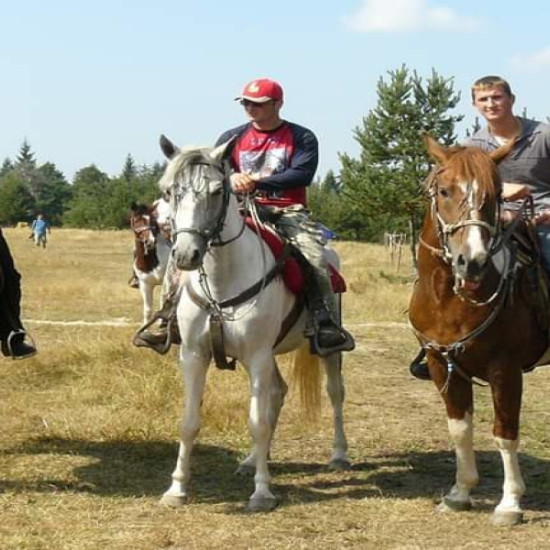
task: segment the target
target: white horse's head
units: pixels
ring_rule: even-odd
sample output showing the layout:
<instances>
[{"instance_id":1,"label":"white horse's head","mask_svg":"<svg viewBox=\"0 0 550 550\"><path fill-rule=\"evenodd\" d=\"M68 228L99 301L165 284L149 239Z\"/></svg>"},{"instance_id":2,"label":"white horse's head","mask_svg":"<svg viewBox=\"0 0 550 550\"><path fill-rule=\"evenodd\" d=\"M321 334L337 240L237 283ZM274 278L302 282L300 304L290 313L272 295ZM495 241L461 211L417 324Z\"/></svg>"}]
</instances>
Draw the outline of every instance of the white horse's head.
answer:
<instances>
[{"instance_id":1,"label":"white horse's head","mask_svg":"<svg viewBox=\"0 0 550 550\"><path fill-rule=\"evenodd\" d=\"M173 229L172 235L173 243L172 253L178 269L185 270L195 270L202 264L204 256L210 245L221 237L230 193L228 178L228 164L226 160L230 142L216 148L204 147L195 147L177 148L166 136L161 136L160 145L169 162L159 184L160 189L170 197L170 206Z\"/></svg>"}]
</instances>

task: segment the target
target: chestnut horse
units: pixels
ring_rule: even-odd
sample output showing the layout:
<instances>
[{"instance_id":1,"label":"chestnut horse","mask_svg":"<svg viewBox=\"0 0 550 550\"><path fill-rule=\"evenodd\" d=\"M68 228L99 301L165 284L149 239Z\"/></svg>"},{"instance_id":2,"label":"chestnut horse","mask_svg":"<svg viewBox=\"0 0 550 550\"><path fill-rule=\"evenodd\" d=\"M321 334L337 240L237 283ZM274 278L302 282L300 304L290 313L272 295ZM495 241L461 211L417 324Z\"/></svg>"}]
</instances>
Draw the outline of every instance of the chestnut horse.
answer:
<instances>
[{"instance_id":1,"label":"chestnut horse","mask_svg":"<svg viewBox=\"0 0 550 550\"><path fill-rule=\"evenodd\" d=\"M421 232L418 256L418 278L411 298L409 311L410 323L427 356L430 374L446 405L449 432L455 447L457 469L455 483L438 507L440 511L463 510L471 508L470 490L479 482L473 446L473 385L477 379L487 382L492 392L494 411L493 437L502 459L504 474L502 498L493 513L492 522L496 525L514 525L523 519L520 501L525 489L518 461L519 428L522 393L522 374L535 366L549 346L546 289L541 277L540 263L534 258L521 262L517 247L511 236L517 227L501 227L500 204L502 185L496 164L510 152L508 144L490 154L473 147L443 147L427 135L425 139L429 154L436 164L425 184L431 203ZM520 212L515 221L529 228Z\"/></svg>"},{"instance_id":2,"label":"chestnut horse","mask_svg":"<svg viewBox=\"0 0 550 550\"><path fill-rule=\"evenodd\" d=\"M160 199L152 205L146 205L132 202L130 223L134 236L134 271L139 283L139 287L143 300L143 322L147 323L152 317L154 309L153 304L154 288L163 284L171 248L171 243L169 231L169 220L164 210L169 207L166 201Z\"/></svg>"}]
</instances>

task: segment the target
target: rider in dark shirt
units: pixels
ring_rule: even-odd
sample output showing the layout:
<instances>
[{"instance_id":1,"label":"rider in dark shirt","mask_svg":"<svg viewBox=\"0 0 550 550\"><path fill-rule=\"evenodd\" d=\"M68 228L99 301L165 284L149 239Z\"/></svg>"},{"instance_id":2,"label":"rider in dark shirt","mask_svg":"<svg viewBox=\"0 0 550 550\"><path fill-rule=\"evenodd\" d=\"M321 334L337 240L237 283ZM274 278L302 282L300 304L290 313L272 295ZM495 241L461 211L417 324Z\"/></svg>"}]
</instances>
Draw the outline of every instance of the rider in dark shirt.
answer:
<instances>
[{"instance_id":1,"label":"rider in dark shirt","mask_svg":"<svg viewBox=\"0 0 550 550\"><path fill-rule=\"evenodd\" d=\"M4 356L12 356L15 360L29 357L36 353L35 347L25 341L25 332L20 317L21 287L20 283L21 277L15 266L9 247L0 228L0 265L1 269L0 280L0 330L1 350Z\"/></svg>"}]
</instances>

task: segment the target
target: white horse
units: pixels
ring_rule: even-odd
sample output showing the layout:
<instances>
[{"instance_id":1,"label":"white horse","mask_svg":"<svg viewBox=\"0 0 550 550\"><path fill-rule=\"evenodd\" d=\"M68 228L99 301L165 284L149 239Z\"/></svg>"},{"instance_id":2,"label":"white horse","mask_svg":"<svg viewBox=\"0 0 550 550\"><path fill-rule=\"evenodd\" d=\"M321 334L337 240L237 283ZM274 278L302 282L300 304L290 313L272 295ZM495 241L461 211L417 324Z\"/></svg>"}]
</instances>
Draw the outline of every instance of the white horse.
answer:
<instances>
[{"instance_id":1,"label":"white horse","mask_svg":"<svg viewBox=\"0 0 550 550\"><path fill-rule=\"evenodd\" d=\"M302 371L303 380L302 389L312 387L311 376L318 385L317 358L309 355L304 332L306 312L295 307L301 301L287 289L277 270L277 263L270 249L256 233L245 225L228 180L228 164L224 155L228 150L227 144L214 148L198 148L178 149L162 135L161 148L170 161L159 183L161 190L169 194L173 227L173 259L178 269L187 271L188 275L182 286L177 315L182 342L180 356L185 392L183 419L180 425L180 442L179 453L170 488L164 493L161 503L173 506L184 504L188 495L190 476L190 455L201 424L200 412L208 366L216 352L214 342L220 340L224 342L222 355L238 360L249 373L251 393L249 423L253 444L252 453L240 464L238 472L255 469L255 489L246 508L251 511L267 511L276 507L277 501L270 488L271 479L268 467L270 445L287 390L287 386L277 366L275 355L298 350L310 360L307 371ZM344 385L341 369L341 352L322 359L327 377L327 389L333 408L334 431L333 450L329 465L333 469L349 468L346 439L343 424ZM294 321L289 322L294 311Z\"/></svg>"},{"instance_id":2,"label":"white horse","mask_svg":"<svg viewBox=\"0 0 550 550\"><path fill-rule=\"evenodd\" d=\"M171 243L169 231L169 204L160 198L151 206L133 203L131 207L131 226L135 236L134 251L134 271L138 280L143 302L143 323L149 322L153 315L154 310L153 306L154 292L155 287L163 284L171 249Z\"/></svg>"}]
</instances>

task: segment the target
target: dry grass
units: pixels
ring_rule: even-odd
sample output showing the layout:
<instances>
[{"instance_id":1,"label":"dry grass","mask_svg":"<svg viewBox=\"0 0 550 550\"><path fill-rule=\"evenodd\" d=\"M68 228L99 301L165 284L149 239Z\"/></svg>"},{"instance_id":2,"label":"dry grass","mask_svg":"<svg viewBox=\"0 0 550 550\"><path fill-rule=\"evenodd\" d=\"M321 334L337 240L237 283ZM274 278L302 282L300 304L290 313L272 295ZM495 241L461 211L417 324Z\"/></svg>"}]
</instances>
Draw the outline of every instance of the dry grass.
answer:
<instances>
[{"instance_id":1,"label":"dry grass","mask_svg":"<svg viewBox=\"0 0 550 550\"><path fill-rule=\"evenodd\" d=\"M33 249L25 231L10 230L5 231L24 279L24 313L41 351L37 357L23 362L4 360L0 363L0 413L2 436L0 443L0 546L1 550L70 549L183 549L436 548L546 548L550 518L547 419L548 370L540 369L526 378L521 462L528 487L525 524L509 530L489 527L489 514L498 497L501 481L500 462L490 438L490 399L487 390L477 390L476 439L482 483L476 494L476 510L458 515L436 515L433 502L450 486L454 472L443 408L432 385L410 379L406 368L417 347L404 322L411 281L407 259L398 274L380 246L338 243L350 290L345 296L344 313L359 345L346 361L347 402L346 415L353 470L343 473L326 472L324 465L330 453L331 433L330 409L324 400L322 419L307 426L294 394L284 408L273 451L274 488L282 503L272 514L252 516L242 512L253 482L234 477L232 473L249 446L246 424L248 387L242 368L235 373L211 371L204 406L204 424L194 457L193 497L186 507L176 510L158 507L158 499L168 485L176 454L176 426L183 394L173 352L164 358L130 346L130 337L141 316L139 295L125 285L130 272L131 240L128 232L54 231L47 251ZM39 323L35 321L107 321L126 321L130 326L62 325Z\"/></svg>"}]
</instances>

